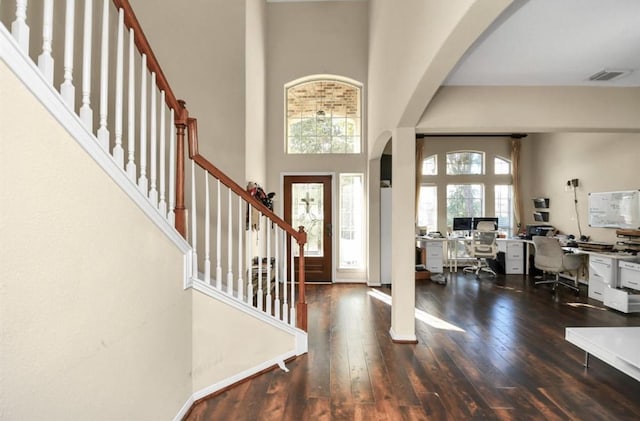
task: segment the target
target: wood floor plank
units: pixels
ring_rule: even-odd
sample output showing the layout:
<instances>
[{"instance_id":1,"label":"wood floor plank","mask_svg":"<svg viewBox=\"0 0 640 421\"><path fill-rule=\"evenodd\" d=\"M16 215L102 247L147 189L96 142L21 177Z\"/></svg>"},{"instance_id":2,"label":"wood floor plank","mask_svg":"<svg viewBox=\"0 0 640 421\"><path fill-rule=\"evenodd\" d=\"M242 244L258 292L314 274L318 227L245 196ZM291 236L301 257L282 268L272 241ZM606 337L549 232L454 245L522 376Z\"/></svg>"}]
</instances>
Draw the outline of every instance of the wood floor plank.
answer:
<instances>
[{"instance_id":1,"label":"wood floor plank","mask_svg":"<svg viewBox=\"0 0 640 421\"><path fill-rule=\"evenodd\" d=\"M587 371L582 366L583 352L563 339L566 326L640 326L640 315L603 310L601 303L561 290L554 296L546 287L533 288L528 279L518 276L479 279L461 274L451 276L446 287L426 281L416 282L416 308L459 328L453 330L431 325L422 320L416 319L417 346L393 344L389 336L391 312L389 305L371 296L365 285L309 285L307 296L309 311L309 353L287 364L290 373L274 370L194 406L186 420L381 420L557 420L576 419L631 420L640 419L640 383L595 358ZM378 288L381 293L392 294L390 288ZM592 306L571 306L573 302Z\"/></svg>"}]
</instances>

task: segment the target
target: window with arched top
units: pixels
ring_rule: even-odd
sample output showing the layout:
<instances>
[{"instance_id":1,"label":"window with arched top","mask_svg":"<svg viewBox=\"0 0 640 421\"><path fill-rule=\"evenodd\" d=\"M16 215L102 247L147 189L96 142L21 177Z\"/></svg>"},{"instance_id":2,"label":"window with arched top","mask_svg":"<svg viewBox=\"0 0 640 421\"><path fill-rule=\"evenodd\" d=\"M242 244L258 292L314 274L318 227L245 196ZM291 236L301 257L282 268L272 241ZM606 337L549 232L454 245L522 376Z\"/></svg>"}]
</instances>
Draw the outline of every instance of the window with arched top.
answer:
<instances>
[{"instance_id":1,"label":"window with arched top","mask_svg":"<svg viewBox=\"0 0 640 421\"><path fill-rule=\"evenodd\" d=\"M484 174L484 152L464 151L454 151L446 154L446 175L477 175Z\"/></svg>"},{"instance_id":2,"label":"window with arched top","mask_svg":"<svg viewBox=\"0 0 640 421\"><path fill-rule=\"evenodd\" d=\"M288 154L360 154L362 149L361 142L362 123L361 106L361 87L356 84L337 79L324 78L300 82L286 87L286 150Z\"/></svg>"},{"instance_id":3,"label":"window with arched top","mask_svg":"<svg viewBox=\"0 0 640 421\"><path fill-rule=\"evenodd\" d=\"M495 157L494 160L494 174L498 175L505 174L511 174L511 161L500 157Z\"/></svg>"},{"instance_id":4,"label":"window with arched top","mask_svg":"<svg viewBox=\"0 0 640 421\"><path fill-rule=\"evenodd\" d=\"M422 163L422 175L437 175L437 155L434 154L425 158L424 159Z\"/></svg>"}]
</instances>

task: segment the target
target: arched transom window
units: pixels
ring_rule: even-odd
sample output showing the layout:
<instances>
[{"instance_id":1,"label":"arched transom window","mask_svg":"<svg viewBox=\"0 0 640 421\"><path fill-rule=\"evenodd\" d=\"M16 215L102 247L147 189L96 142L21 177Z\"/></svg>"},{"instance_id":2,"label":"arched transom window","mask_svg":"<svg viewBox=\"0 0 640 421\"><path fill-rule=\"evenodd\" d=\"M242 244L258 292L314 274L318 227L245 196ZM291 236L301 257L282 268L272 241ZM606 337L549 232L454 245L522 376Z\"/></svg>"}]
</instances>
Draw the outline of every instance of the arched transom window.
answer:
<instances>
[{"instance_id":1,"label":"arched transom window","mask_svg":"<svg viewBox=\"0 0 640 421\"><path fill-rule=\"evenodd\" d=\"M357 154L361 152L361 87L344 81L329 79L318 79L293 85L286 88L286 113L287 117L286 132L286 151L290 154Z\"/></svg>"}]
</instances>

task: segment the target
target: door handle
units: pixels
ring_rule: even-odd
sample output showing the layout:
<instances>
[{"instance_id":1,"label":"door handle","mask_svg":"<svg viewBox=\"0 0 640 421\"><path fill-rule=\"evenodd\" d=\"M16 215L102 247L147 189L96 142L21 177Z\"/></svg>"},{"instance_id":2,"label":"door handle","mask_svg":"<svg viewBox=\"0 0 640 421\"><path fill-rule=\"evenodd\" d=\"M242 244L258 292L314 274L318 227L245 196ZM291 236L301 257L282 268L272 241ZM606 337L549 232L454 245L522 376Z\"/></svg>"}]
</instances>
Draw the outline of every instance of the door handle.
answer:
<instances>
[{"instance_id":1,"label":"door handle","mask_svg":"<svg viewBox=\"0 0 640 421\"><path fill-rule=\"evenodd\" d=\"M332 237L332 224L326 224L325 229L326 227L327 235L330 237Z\"/></svg>"}]
</instances>

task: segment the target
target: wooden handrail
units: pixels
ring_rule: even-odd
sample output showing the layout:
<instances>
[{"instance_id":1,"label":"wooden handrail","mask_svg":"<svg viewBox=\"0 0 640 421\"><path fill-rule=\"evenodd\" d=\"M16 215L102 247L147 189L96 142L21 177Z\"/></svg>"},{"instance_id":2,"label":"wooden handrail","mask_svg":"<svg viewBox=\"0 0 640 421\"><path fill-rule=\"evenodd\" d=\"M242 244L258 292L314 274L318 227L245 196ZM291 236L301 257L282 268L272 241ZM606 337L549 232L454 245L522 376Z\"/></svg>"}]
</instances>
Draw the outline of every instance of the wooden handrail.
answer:
<instances>
[{"instance_id":1,"label":"wooden handrail","mask_svg":"<svg viewBox=\"0 0 640 421\"><path fill-rule=\"evenodd\" d=\"M134 31L134 40L139 52L147 56L147 69L156 75L156 83L159 89L165 92L165 101L168 107L175 111L174 122L176 129L176 186L175 223L176 228L186 239L186 210L184 206L184 138L186 128L188 136L189 157L202 168L259 211L295 239L299 247L299 265L298 288L299 292L296 315L296 323L299 328L307 331L307 306L305 294L305 277L304 246L307 240L307 234L302 226L297 231L289 224L279 217L242 187L230 178L204 157L198 153L197 119L190 117L184 101L178 100L172 90L128 0L112 0L116 8L123 10L125 25Z\"/></svg>"},{"instance_id":2,"label":"wooden handrail","mask_svg":"<svg viewBox=\"0 0 640 421\"><path fill-rule=\"evenodd\" d=\"M165 100L168 106L173 109L178 113L180 105L170 86L152 49L128 0L112 0L117 9L123 9L124 15L124 22L127 27L134 30L134 41L139 51L147 56L147 68L156 74L156 82L159 88L165 92Z\"/></svg>"},{"instance_id":3,"label":"wooden handrail","mask_svg":"<svg viewBox=\"0 0 640 421\"><path fill-rule=\"evenodd\" d=\"M189 157L203 169L214 177L218 179L235 193L240 196L285 231L295 238L297 243L304 245L306 242L306 232L303 230L296 231L292 226L278 216L271 210L253 196L204 157L198 153L198 145L197 122L197 118L188 118Z\"/></svg>"}]
</instances>

